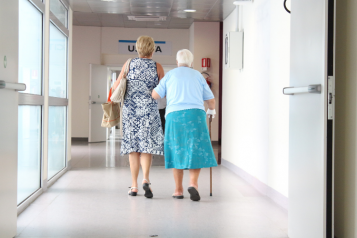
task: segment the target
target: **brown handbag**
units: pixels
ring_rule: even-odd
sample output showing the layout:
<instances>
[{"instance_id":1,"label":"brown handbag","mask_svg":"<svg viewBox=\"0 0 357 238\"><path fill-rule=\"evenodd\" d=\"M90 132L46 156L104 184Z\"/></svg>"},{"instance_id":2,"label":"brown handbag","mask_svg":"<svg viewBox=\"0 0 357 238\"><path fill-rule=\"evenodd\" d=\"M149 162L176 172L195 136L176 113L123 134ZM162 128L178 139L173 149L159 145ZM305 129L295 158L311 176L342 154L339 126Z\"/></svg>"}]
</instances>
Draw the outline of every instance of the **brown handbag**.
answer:
<instances>
[{"instance_id":1,"label":"brown handbag","mask_svg":"<svg viewBox=\"0 0 357 238\"><path fill-rule=\"evenodd\" d=\"M119 104L114 102L109 102L102 104L103 113L103 117L101 126L106 128L110 128L116 126L120 121L120 113Z\"/></svg>"}]
</instances>

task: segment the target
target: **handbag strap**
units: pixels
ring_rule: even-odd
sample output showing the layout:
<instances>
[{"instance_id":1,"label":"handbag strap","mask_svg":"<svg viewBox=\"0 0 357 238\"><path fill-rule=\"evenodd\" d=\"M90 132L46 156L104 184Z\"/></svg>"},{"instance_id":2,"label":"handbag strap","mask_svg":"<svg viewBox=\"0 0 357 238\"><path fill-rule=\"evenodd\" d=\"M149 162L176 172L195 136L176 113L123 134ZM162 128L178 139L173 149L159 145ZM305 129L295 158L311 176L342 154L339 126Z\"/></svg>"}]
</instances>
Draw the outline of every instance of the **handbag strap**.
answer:
<instances>
[{"instance_id":1,"label":"handbag strap","mask_svg":"<svg viewBox=\"0 0 357 238\"><path fill-rule=\"evenodd\" d=\"M133 58L129 58L126 63L126 67L124 71L123 77L125 77L126 78L128 73L129 73L130 64L132 59Z\"/></svg>"}]
</instances>

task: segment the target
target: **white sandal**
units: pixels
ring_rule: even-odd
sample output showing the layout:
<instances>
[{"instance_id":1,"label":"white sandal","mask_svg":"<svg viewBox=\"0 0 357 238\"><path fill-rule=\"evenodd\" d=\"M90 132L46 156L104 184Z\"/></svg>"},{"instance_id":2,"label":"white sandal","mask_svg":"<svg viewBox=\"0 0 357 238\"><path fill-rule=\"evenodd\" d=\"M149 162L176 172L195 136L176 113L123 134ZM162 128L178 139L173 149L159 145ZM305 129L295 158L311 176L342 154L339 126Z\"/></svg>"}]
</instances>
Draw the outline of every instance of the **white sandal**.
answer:
<instances>
[{"instance_id":1,"label":"white sandal","mask_svg":"<svg viewBox=\"0 0 357 238\"><path fill-rule=\"evenodd\" d=\"M144 196L147 198L152 198L153 196L153 194L150 187L151 183L150 183L145 179L142 180L147 182L148 183L143 183L143 188L145 192Z\"/></svg>"},{"instance_id":2,"label":"white sandal","mask_svg":"<svg viewBox=\"0 0 357 238\"><path fill-rule=\"evenodd\" d=\"M137 192L133 192L132 189L135 189L140 190L136 187L128 187L131 189L128 191L128 195L133 196L137 196Z\"/></svg>"}]
</instances>

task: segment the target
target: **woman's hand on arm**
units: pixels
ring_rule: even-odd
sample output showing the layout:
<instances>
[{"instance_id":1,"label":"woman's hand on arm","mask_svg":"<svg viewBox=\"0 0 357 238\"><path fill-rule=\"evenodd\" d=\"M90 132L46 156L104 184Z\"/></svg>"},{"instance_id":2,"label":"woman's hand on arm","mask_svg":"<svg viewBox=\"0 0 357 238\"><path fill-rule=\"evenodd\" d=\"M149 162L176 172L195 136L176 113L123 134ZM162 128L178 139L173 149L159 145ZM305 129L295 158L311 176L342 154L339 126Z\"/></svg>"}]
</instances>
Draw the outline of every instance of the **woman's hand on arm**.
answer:
<instances>
[{"instance_id":1,"label":"woman's hand on arm","mask_svg":"<svg viewBox=\"0 0 357 238\"><path fill-rule=\"evenodd\" d=\"M152 92L152 97L156 100L161 98L159 94L154 90Z\"/></svg>"}]
</instances>

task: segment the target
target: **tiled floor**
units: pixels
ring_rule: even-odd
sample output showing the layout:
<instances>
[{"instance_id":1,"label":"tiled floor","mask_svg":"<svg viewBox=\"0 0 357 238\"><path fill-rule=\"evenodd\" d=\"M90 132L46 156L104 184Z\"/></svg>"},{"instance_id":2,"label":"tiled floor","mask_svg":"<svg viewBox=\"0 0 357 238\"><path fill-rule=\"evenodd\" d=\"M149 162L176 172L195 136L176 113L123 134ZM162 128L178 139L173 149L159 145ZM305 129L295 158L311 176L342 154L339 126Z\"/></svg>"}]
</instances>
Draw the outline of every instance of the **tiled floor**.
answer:
<instances>
[{"instance_id":1,"label":"tiled floor","mask_svg":"<svg viewBox=\"0 0 357 238\"><path fill-rule=\"evenodd\" d=\"M199 180L199 190L202 198L200 202L191 202L186 191L184 200L176 200L171 197L174 187L174 182L171 171L163 169L163 157L155 156L151 175L151 179L154 195L154 199L146 199L141 188L137 197L131 197L127 195L128 188L131 184L130 173L128 166L128 156L119 156L120 142L108 142L88 144L84 143L72 146L72 169L65 174L18 217L18 237L148 237L153 236L169 238L199 238L220 237L224 238L287 237L287 215L285 211L261 195L243 180L222 166L213 169L213 196L209 197L209 169L204 169ZM188 176L186 172L184 184L188 185ZM220 147L215 147L215 152L218 153ZM140 173L139 179L143 178Z\"/></svg>"}]
</instances>

